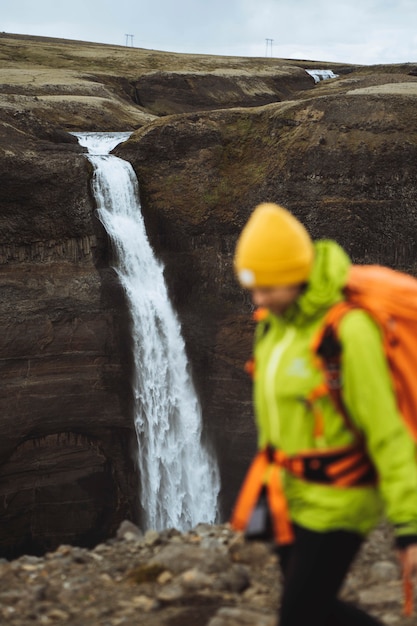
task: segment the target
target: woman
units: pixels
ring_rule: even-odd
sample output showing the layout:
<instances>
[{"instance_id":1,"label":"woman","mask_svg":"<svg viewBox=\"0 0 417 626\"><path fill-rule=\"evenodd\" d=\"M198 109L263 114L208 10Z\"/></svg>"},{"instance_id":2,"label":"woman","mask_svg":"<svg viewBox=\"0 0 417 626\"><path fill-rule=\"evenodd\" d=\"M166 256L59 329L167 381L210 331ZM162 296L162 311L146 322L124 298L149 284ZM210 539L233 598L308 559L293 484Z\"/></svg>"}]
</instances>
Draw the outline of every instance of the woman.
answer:
<instances>
[{"instance_id":1,"label":"woman","mask_svg":"<svg viewBox=\"0 0 417 626\"><path fill-rule=\"evenodd\" d=\"M292 524L279 551L284 580L279 626L377 626L379 622L359 609L339 600L337 596L348 570L366 535L380 521L382 511L393 525L400 562L407 574L417 574L417 469L415 445L398 412L378 327L366 312L356 309L346 314L339 327L342 358L343 401L352 421L352 429L328 395L313 394L323 381L323 373L317 365L311 347L312 341L323 325L325 315L332 306L343 300L343 290L351 263L344 251L334 241L318 241L314 245L302 224L288 211L274 204L262 204L256 208L238 239L235 257L235 270L241 285L250 291L254 305L268 310L256 330L254 352L254 403L260 450L267 450L272 463L263 469L265 482L271 481L273 467L280 462L279 474L285 496L280 515L287 512ZM282 461L304 452L314 463L328 457L331 451L358 450L358 435L364 443L369 470L366 480L359 480L348 487L306 479ZM238 513L235 509L234 525L239 528ZM379 481L371 478L374 467Z\"/></svg>"}]
</instances>

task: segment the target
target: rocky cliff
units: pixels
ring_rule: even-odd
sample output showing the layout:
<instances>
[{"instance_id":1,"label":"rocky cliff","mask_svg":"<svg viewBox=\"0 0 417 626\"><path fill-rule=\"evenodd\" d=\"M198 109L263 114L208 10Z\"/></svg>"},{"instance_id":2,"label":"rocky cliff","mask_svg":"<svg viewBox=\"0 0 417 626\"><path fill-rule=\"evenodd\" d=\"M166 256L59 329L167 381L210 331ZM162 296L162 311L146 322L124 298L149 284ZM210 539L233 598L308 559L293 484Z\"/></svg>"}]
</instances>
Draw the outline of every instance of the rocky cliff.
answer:
<instances>
[{"instance_id":1,"label":"rocky cliff","mask_svg":"<svg viewBox=\"0 0 417 626\"><path fill-rule=\"evenodd\" d=\"M114 526L115 519L135 511L137 481L131 449L135 446L129 416L129 360L127 356L127 316L122 295L108 264L105 239L96 222L89 189L90 168L77 147L70 143L55 144L39 140L6 122L3 116L1 172L1 239L0 250L1 298L0 311L2 330L0 341L2 387L0 415L1 451L0 490L2 501L1 553L8 555L25 551L42 551L64 540L71 541L75 537L85 546L101 535L103 539Z\"/></svg>"},{"instance_id":2,"label":"rocky cliff","mask_svg":"<svg viewBox=\"0 0 417 626\"><path fill-rule=\"evenodd\" d=\"M82 130L133 130L131 139L115 151L133 164L139 179L144 214L151 243L164 262L170 294L181 319L195 381L200 394L207 436L215 443L222 475L222 516L226 517L255 444L249 383L242 369L251 347L250 303L234 281L231 265L236 236L255 204L266 199L281 202L302 218L314 237L336 237L357 261L380 262L415 271L417 203L415 191L417 137L416 112L417 82L415 66L357 67L298 61L184 55L3 34L0 38L1 69L0 106L0 261L2 338L0 360L3 381L0 410L0 495L3 507L0 552L6 556L52 549L62 542L90 546L111 535L124 517L137 521L136 443L131 412L129 377L130 367L129 320L123 296L111 268L111 247L97 219L90 189L91 167L69 131ZM304 69L331 67L340 78L317 84Z\"/></svg>"}]
</instances>

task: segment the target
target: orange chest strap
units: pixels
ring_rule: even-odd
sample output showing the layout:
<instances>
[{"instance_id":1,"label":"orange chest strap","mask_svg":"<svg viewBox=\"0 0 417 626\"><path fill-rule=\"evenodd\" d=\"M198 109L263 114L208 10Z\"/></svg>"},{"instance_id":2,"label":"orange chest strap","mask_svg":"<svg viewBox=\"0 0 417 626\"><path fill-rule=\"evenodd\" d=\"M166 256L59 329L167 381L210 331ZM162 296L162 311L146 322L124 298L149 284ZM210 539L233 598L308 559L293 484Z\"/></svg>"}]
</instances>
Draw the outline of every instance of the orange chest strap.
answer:
<instances>
[{"instance_id":1,"label":"orange chest strap","mask_svg":"<svg viewBox=\"0 0 417 626\"><path fill-rule=\"evenodd\" d=\"M230 522L234 530L245 531L263 489L265 489L272 522L275 541L281 545L291 543L294 537L286 498L282 484L281 475L281 469L285 469L295 476L307 481L342 488L375 485L377 480L375 471L364 449L355 444L353 446L319 451L319 450L292 455L288 455L280 450L273 450L269 448L262 450L256 455L246 475L233 510Z\"/></svg>"},{"instance_id":2,"label":"orange chest strap","mask_svg":"<svg viewBox=\"0 0 417 626\"><path fill-rule=\"evenodd\" d=\"M353 445L336 448L309 451L289 456L277 450L274 454L277 463L295 476L309 482L342 488L364 486L374 486L377 482L376 472L364 448L355 443Z\"/></svg>"}]
</instances>

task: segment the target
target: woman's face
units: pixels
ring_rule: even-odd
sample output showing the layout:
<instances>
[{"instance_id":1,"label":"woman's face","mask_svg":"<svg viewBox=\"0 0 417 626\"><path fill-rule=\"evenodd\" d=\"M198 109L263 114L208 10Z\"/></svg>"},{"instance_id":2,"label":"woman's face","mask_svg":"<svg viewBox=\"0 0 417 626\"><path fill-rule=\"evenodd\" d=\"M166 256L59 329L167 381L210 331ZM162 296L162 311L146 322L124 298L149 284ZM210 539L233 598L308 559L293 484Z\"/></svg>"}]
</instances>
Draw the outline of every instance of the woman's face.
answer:
<instances>
[{"instance_id":1,"label":"woman's face","mask_svg":"<svg viewBox=\"0 0 417 626\"><path fill-rule=\"evenodd\" d=\"M255 306L268 308L272 313L278 316L282 315L295 301L299 296L302 290L302 285L297 284L297 285L258 287L251 290L252 300Z\"/></svg>"}]
</instances>

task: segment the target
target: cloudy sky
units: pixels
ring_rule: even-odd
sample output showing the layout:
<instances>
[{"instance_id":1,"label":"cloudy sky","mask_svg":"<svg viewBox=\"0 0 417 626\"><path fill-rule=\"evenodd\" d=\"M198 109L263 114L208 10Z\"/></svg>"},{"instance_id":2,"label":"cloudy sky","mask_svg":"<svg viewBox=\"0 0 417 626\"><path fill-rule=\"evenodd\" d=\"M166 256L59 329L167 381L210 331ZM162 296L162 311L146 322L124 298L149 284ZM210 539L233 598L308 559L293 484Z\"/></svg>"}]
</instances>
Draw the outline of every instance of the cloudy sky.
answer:
<instances>
[{"instance_id":1,"label":"cloudy sky","mask_svg":"<svg viewBox=\"0 0 417 626\"><path fill-rule=\"evenodd\" d=\"M176 52L245 56L269 56L283 58L368 64L381 63L417 62L417 0L1 0L0 31L15 33L57 37L120 45L133 45L138 47Z\"/></svg>"}]
</instances>

